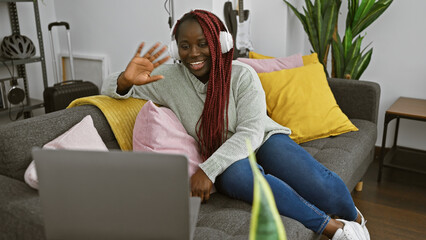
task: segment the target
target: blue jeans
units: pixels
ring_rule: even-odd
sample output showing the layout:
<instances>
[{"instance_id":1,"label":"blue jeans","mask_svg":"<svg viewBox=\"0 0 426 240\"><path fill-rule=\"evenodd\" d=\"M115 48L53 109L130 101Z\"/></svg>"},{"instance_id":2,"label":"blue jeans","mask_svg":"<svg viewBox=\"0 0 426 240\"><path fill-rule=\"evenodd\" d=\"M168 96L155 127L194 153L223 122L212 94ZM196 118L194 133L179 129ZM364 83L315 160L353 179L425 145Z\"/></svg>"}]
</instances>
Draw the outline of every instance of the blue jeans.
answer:
<instances>
[{"instance_id":1,"label":"blue jeans","mask_svg":"<svg viewBox=\"0 0 426 240\"><path fill-rule=\"evenodd\" d=\"M280 214L294 219L300 222L306 227L319 234L322 234L323 230L330 220L328 214L335 215L350 221L356 220L357 212L351 196L346 186L339 176L322 165L300 146L285 134L275 134L270 137L259 149L256 154L258 163L258 167L269 184L271 188L276 202L277 208ZM250 203L253 201L253 177L248 158L245 158L234 163L230 166L220 175L216 179L215 186L218 191L231 197L237 199Z\"/></svg>"}]
</instances>

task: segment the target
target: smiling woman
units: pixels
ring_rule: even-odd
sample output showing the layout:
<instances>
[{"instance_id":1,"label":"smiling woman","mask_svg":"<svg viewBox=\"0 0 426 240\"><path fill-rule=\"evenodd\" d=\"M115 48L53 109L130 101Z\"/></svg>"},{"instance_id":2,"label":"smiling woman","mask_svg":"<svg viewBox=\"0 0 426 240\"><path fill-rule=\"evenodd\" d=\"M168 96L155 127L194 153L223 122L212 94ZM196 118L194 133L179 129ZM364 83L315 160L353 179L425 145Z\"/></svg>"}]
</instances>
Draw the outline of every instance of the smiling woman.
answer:
<instances>
[{"instance_id":1,"label":"smiling woman","mask_svg":"<svg viewBox=\"0 0 426 240\"><path fill-rule=\"evenodd\" d=\"M212 13L205 11L197 10L186 14L177 22L172 30L172 45L176 42L178 51L177 57L189 70L194 75L204 84L210 82L207 93L203 111L200 120L200 124L197 130L197 136L200 140L202 156L206 159L216 151L224 141L227 130L225 125L228 121L228 117L225 113L229 98L229 93L233 54L232 48L233 48L232 36L227 32L224 24ZM170 50L175 51L173 45ZM172 52L171 56L177 55Z\"/></svg>"},{"instance_id":2,"label":"smiling woman","mask_svg":"<svg viewBox=\"0 0 426 240\"><path fill-rule=\"evenodd\" d=\"M280 125L267 116L265 94L258 76L253 69L244 63L233 62L233 47L232 36L228 33L224 24L215 14L201 10L194 10L183 16L173 27L169 52L174 59L179 60L176 64L163 64L169 57L159 58L166 49L157 44L142 55L143 42L123 73L112 74L103 85L103 94L120 99L132 97L145 99L171 109L187 131L198 143L202 160L199 167L190 178L190 191L192 196L198 196L206 203L209 199L213 184L219 192L233 198L252 203L253 199L253 176L245 144L248 139L256 151L257 162L256 166L271 187L279 213L297 220L316 233L323 234L334 239L369 239L365 221L355 207L349 191L340 177L323 166L289 137L290 129ZM331 219L328 214L342 216L339 220Z\"/></svg>"}]
</instances>

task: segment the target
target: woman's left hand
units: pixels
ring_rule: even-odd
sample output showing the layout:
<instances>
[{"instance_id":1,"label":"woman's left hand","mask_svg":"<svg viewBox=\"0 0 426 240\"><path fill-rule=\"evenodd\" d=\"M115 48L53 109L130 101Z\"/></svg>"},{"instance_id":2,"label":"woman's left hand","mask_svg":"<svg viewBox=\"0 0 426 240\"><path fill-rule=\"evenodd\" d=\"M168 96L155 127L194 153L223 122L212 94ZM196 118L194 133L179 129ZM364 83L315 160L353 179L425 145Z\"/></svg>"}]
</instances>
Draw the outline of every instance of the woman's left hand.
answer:
<instances>
[{"instance_id":1,"label":"woman's left hand","mask_svg":"<svg viewBox=\"0 0 426 240\"><path fill-rule=\"evenodd\" d=\"M190 180L191 188L191 196L193 196L200 197L202 202L206 202L209 198L211 189L212 189L213 183L208 177L202 169L198 169L192 176Z\"/></svg>"}]
</instances>

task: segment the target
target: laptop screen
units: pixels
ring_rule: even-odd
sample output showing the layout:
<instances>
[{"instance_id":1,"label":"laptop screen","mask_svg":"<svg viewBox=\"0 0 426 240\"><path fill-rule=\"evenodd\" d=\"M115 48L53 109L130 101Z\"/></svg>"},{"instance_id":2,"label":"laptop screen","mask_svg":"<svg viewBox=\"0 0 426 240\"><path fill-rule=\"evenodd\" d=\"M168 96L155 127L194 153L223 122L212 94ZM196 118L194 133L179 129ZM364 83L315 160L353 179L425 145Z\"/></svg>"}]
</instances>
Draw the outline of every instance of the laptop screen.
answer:
<instances>
[{"instance_id":1,"label":"laptop screen","mask_svg":"<svg viewBox=\"0 0 426 240\"><path fill-rule=\"evenodd\" d=\"M56 150L34 149L33 155L39 180L40 199L44 218L47 239L162 239L190 239L189 199L189 186L187 157L181 155L115 151L107 152Z\"/></svg>"}]
</instances>

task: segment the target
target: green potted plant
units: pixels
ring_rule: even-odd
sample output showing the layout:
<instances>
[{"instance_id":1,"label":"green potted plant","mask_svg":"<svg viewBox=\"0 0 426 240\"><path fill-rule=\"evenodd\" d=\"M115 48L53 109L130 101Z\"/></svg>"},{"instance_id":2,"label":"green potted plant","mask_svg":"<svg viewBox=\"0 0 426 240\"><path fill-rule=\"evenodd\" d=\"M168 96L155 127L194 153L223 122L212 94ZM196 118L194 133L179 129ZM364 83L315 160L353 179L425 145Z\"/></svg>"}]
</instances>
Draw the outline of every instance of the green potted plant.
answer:
<instances>
[{"instance_id":1,"label":"green potted plant","mask_svg":"<svg viewBox=\"0 0 426 240\"><path fill-rule=\"evenodd\" d=\"M368 46L361 49L362 41L365 37L360 34L370 25L389 7L393 0L348 0L348 12L346 18L346 28L342 39L337 30L338 17L340 10L341 0L314 0L314 3L310 0L305 0L306 7L303 7L303 13L298 11L293 5L286 0L283 0L291 9L301 22L308 37L314 52L317 52L320 61L324 66L327 76L329 76L327 69L327 61L329 54L329 49L332 48L332 72L331 77L354 79L359 79L367 67L371 59L373 48L367 50Z\"/></svg>"}]
</instances>

